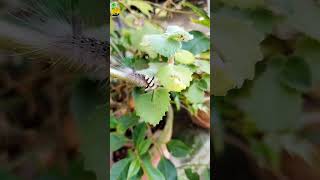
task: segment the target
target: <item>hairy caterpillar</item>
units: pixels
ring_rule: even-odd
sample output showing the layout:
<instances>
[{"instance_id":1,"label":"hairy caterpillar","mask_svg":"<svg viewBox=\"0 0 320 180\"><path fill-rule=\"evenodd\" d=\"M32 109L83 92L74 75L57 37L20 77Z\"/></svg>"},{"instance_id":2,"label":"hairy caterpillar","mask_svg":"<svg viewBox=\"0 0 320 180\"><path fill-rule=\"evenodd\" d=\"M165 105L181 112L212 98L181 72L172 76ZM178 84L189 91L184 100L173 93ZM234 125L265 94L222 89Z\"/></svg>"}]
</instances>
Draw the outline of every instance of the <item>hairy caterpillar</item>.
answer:
<instances>
[{"instance_id":1,"label":"hairy caterpillar","mask_svg":"<svg viewBox=\"0 0 320 180\"><path fill-rule=\"evenodd\" d=\"M155 88L156 84L154 79L138 73L126 66L119 60L109 62L109 48L110 44L108 39L107 20L106 13L102 18L92 17L85 17L80 14L78 5L75 0L28 0L17 8L10 10L9 17L0 19L1 26L6 28L0 29L0 38L4 37L11 40L27 49L27 54L44 54L54 60L72 65L82 69L92 74L97 78L103 80L109 80L108 67L110 62L110 72L112 76L119 77L145 88L145 90L151 90ZM100 7L101 1L93 1L91 3L93 7ZM92 26L91 18L103 20ZM104 14L108 3L105 1L103 12Z\"/></svg>"}]
</instances>

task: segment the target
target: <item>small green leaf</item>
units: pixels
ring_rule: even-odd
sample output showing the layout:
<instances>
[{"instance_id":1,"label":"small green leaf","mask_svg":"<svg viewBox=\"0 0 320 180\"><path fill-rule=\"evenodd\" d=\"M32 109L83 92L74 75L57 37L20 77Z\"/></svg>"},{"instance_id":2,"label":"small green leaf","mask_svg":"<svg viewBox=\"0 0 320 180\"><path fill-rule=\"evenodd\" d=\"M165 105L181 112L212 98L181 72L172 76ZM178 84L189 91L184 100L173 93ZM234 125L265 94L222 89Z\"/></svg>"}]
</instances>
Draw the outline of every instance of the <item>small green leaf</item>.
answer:
<instances>
[{"instance_id":1,"label":"small green leaf","mask_svg":"<svg viewBox=\"0 0 320 180\"><path fill-rule=\"evenodd\" d=\"M199 86L200 82L198 81L197 81L193 83L184 94L188 100L189 101L194 104L201 103L204 101L204 97L205 93L204 94L203 88L202 90Z\"/></svg>"},{"instance_id":2,"label":"small green leaf","mask_svg":"<svg viewBox=\"0 0 320 180\"><path fill-rule=\"evenodd\" d=\"M187 155L191 152L191 148L189 148L186 144L179 140L171 140L167 145L167 147L169 151L173 156L178 157L183 157Z\"/></svg>"},{"instance_id":3,"label":"small green leaf","mask_svg":"<svg viewBox=\"0 0 320 180\"><path fill-rule=\"evenodd\" d=\"M169 160L163 157L162 157L158 165L158 169L161 171L164 176L166 180L177 180L177 172L176 168L173 163Z\"/></svg>"},{"instance_id":4,"label":"small green leaf","mask_svg":"<svg viewBox=\"0 0 320 180\"><path fill-rule=\"evenodd\" d=\"M143 155L148 151L150 146L151 146L152 142L150 139L148 139L141 141L138 145L138 149L139 155Z\"/></svg>"},{"instance_id":5,"label":"small green leaf","mask_svg":"<svg viewBox=\"0 0 320 180\"><path fill-rule=\"evenodd\" d=\"M136 115L132 114L130 114L128 115L122 116L119 120L118 124L117 129L118 132L123 133L129 128L136 124L137 123L139 119Z\"/></svg>"},{"instance_id":6,"label":"small green leaf","mask_svg":"<svg viewBox=\"0 0 320 180\"><path fill-rule=\"evenodd\" d=\"M207 14L207 12L203 10L203 9L196 6L189 2L186 2L186 1L182 3L182 5L188 7L192 9L192 11L196 13L199 17L203 17L204 19L208 20L210 19ZM210 27L210 24L209 25Z\"/></svg>"},{"instance_id":7,"label":"small green leaf","mask_svg":"<svg viewBox=\"0 0 320 180\"><path fill-rule=\"evenodd\" d=\"M196 59L195 64L199 69L201 71L205 73L210 74L210 62L208 61L201 60L197 60Z\"/></svg>"},{"instance_id":8,"label":"small green leaf","mask_svg":"<svg viewBox=\"0 0 320 180\"><path fill-rule=\"evenodd\" d=\"M307 62L311 72L312 76L312 84L313 88L317 86L320 82L320 70L319 72L320 66L320 45L319 41L314 40L309 38L302 38L298 40L297 43L295 51L295 55L298 56L303 57L306 62Z\"/></svg>"},{"instance_id":9,"label":"small green leaf","mask_svg":"<svg viewBox=\"0 0 320 180\"><path fill-rule=\"evenodd\" d=\"M113 129L117 127L118 122L116 118L112 115L110 115L110 129Z\"/></svg>"},{"instance_id":10,"label":"small green leaf","mask_svg":"<svg viewBox=\"0 0 320 180\"><path fill-rule=\"evenodd\" d=\"M149 4L146 2L139 0L128 0L127 3L130 6L134 6L138 8L141 12L149 17L150 17L150 12L154 11L153 10L153 7Z\"/></svg>"},{"instance_id":11,"label":"small green leaf","mask_svg":"<svg viewBox=\"0 0 320 180\"><path fill-rule=\"evenodd\" d=\"M174 102L178 111L179 111L181 107L180 100L179 96L180 98L179 94L175 94L174 98Z\"/></svg>"},{"instance_id":12,"label":"small green leaf","mask_svg":"<svg viewBox=\"0 0 320 180\"><path fill-rule=\"evenodd\" d=\"M175 60L176 61L182 64L193 64L195 60L195 59L194 55L190 52L186 50L178 50L180 51L176 52L174 56Z\"/></svg>"},{"instance_id":13,"label":"small green leaf","mask_svg":"<svg viewBox=\"0 0 320 180\"><path fill-rule=\"evenodd\" d=\"M144 140L146 131L147 131L147 128L145 123L140 123L134 128L133 135L133 140L135 147L139 147L137 146Z\"/></svg>"},{"instance_id":14,"label":"small green leaf","mask_svg":"<svg viewBox=\"0 0 320 180\"><path fill-rule=\"evenodd\" d=\"M200 177L198 173L192 171L192 169L188 168L189 169L185 169L185 173L189 180L200 180Z\"/></svg>"},{"instance_id":15,"label":"small green leaf","mask_svg":"<svg viewBox=\"0 0 320 180\"><path fill-rule=\"evenodd\" d=\"M143 93L136 91L134 93L134 99L136 111L137 115L141 117L142 120L153 125L154 125L158 124L167 111L170 103L170 99L168 91L165 89L162 88L154 90L154 92Z\"/></svg>"},{"instance_id":16,"label":"small green leaf","mask_svg":"<svg viewBox=\"0 0 320 180\"><path fill-rule=\"evenodd\" d=\"M135 159L130 163L128 172L127 179L130 179L138 173L140 169L140 162L138 158Z\"/></svg>"},{"instance_id":17,"label":"small green leaf","mask_svg":"<svg viewBox=\"0 0 320 180\"><path fill-rule=\"evenodd\" d=\"M112 152L117 150L123 146L127 141L127 138L123 135L122 134L110 133L110 151Z\"/></svg>"},{"instance_id":18,"label":"small green leaf","mask_svg":"<svg viewBox=\"0 0 320 180\"><path fill-rule=\"evenodd\" d=\"M305 92L310 89L312 85L311 78L311 74L310 69L307 63L302 59L298 57L291 57L293 58L289 58L284 67L281 73L281 82L290 87L297 90L298 91Z\"/></svg>"},{"instance_id":19,"label":"small green leaf","mask_svg":"<svg viewBox=\"0 0 320 180\"><path fill-rule=\"evenodd\" d=\"M189 33L193 35L193 39L187 42L184 42L182 46L182 50L183 49L190 51L192 54L196 55L206 51L209 50L210 46L210 40L206 35L199 31L192 31Z\"/></svg>"},{"instance_id":20,"label":"small green leaf","mask_svg":"<svg viewBox=\"0 0 320 180\"><path fill-rule=\"evenodd\" d=\"M191 18L191 21L194 23L199 24L205 26L209 28L210 26L210 19L203 19L201 18L197 19Z\"/></svg>"},{"instance_id":21,"label":"small green leaf","mask_svg":"<svg viewBox=\"0 0 320 180\"><path fill-rule=\"evenodd\" d=\"M126 158L124 159L123 159L119 161L112 165L110 172L111 173L110 176L110 180L120 180L120 178L125 169L127 168L131 160L132 159Z\"/></svg>"}]
</instances>

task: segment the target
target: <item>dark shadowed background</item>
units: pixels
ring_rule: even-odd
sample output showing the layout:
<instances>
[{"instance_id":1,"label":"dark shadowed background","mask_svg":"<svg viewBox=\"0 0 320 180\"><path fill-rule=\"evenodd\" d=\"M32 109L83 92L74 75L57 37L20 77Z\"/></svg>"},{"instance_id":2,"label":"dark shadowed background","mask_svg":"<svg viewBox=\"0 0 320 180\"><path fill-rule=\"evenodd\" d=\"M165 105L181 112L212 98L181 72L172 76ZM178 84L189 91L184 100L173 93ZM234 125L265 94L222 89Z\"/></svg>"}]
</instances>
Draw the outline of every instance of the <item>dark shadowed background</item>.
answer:
<instances>
[{"instance_id":1,"label":"dark shadowed background","mask_svg":"<svg viewBox=\"0 0 320 180\"><path fill-rule=\"evenodd\" d=\"M106 81L108 72L106 68L105 56L99 59L87 58L86 54L78 52L84 58L78 57L71 59L67 54L68 48L64 52L56 48L57 44L51 44L54 38L69 34L73 35L79 31L90 31L88 37L99 37L101 41L106 41L108 33L107 28L107 11L108 3L96 0L92 1L46 0L41 1L1 0L0 5L0 149L0 180L21 179L25 180L42 179L81 179L85 180L96 179L96 173L101 177L107 177L107 154L108 150L107 135L105 131L107 114L106 107Z\"/></svg>"}]
</instances>

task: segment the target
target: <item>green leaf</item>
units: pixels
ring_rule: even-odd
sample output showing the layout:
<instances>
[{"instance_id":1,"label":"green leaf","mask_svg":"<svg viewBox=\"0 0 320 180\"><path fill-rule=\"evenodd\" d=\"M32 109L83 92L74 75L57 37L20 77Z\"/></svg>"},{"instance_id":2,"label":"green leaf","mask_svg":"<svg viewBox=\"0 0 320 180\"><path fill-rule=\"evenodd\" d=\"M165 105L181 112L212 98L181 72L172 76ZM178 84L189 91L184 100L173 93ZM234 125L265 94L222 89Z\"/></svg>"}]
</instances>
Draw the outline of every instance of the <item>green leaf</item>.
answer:
<instances>
[{"instance_id":1,"label":"green leaf","mask_svg":"<svg viewBox=\"0 0 320 180\"><path fill-rule=\"evenodd\" d=\"M179 140L171 140L167 145L167 147L169 151L173 156L178 157L183 157L187 155L191 152L191 148L186 145L186 144Z\"/></svg>"},{"instance_id":2,"label":"green leaf","mask_svg":"<svg viewBox=\"0 0 320 180\"><path fill-rule=\"evenodd\" d=\"M112 165L110 172L111 173L110 176L110 180L121 180L120 178L123 172L128 166L131 160L132 159L126 158L124 159L123 159L119 161Z\"/></svg>"},{"instance_id":3,"label":"green leaf","mask_svg":"<svg viewBox=\"0 0 320 180\"><path fill-rule=\"evenodd\" d=\"M318 41L308 38L302 38L297 41L297 43L295 53L296 57L297 56L303 57L306 62L307 62L311 72L312 76L312 87L314 87L318 84L320 83L320 70L319 72L320 66L320 44Z\"/></svg>"},{"instance_id":4,"label":"green leaf","mask_svg":"<svg viewBox=\"0 0 320 180\"><path fill-rule=\"evenodd\" d=\"M182 64L193 64L195 60L195 59L194 55L190 52L185 50L179 50L179 51L175 53L174 57L175 61L176 61Z\"/></svg>"},{"instance_id":5,"label":"green leaf","mask_svg":"<svg viewBox=\"0 0 320 180\"><path fill-rule=\"evenodd\" d=\"M182 27L178 26L174 26L170 25L172 26L168 26L164 35L169 39L181 42L184 41L186 42L191 40L193 39L193 35L192 35L188 32L183 29Z\"/></svg>"},{"instance_id":6,"label":"green leaf","mask_svg":"<svg viewBox=\"0 0 320 180\"><path fill-rule=\"evenodd\" d=\"M253 22L254 27L261 33L266 34L264 35L271 34L273 29L275 25L280 19L281 18L276 17L272 12L264 9L258 9L254 11L250 11L249 14L250 18Z\"/></svg>"},{"instance_id":7,"label":"green leaf","mask_svg":"<svg viewBox=\"0 0 320 180\"><path fill-rule=\"evenodd\" d=\"M207 27L210 28L210 19L200 19L202 18L197 19L191 18L191 21L194 23L202 25Z\"/></svg>"},{"instance_id":8,"label":"green leaf","mask_svg":"<svg viewBox=\"0 0 320 180\"><path fill-rule=\"evenodd\" d=\"M153 166L151 162L150 157L149 155L144 155L146 156L142 157L142 161L143 161L142 167L148 178L148 179L153 180L166 180L162 173L157 169L154 167Z\"/></svg>"},{"instance_id":9,"label":"green leaf","mask_svg":"<svg viewBox=\"0 0 320 180\"><path fill-rule=\"evenodd\" d=\"M118 124L118 120L112 115L110 115L110 129L112 129L116 128Z\"/></svg>"},{"instance_id":10,"label":"green leaf","mask_svg":"<svg viewBox=\"0 0 320 180\"><path fill-rule=\"evenodd\" d=\"M201 103L204 101L204 97L205 93L204 94L203 88L202 90L199 84L201 83L199 81L195 81L188 89L184 94L188 100L189 101L194 104Z\"/></svg>"},{"instance_id":11,"label":"green leaf","mask_svg":"<svg viewBox=\"0 0 320 180\"><path fill-rule=\"evenodd\" d=\"M158 72L156 76L160 82L160 84L164 86L167 90L172 91L180 92L180 91L185 89L189 86L192 79L192 71L191 71L186 67L182 65L178 65L168 64L168 65L161 67Z\"/></svg>"},{"instance_id":12,"label":"green leaf","mask_svg":"<svg viewBox=\"0 0 320 180\"><path fill-rule=\"evenodd\" d=\"M138 158L137 158L132 161L131 162L129 167L127 179L129 179L136 175L139 171L140 169L140 162Z\"/></svg>"},{"instance_id":13,"label":"green leaf","mask_svg":"<svg viewBox=\"0 0 320 180\"><path fill-rule=\"evenodd\" d=\"M213 29L215 37L212 40L218 55L212 54L218 58L214 58L213 75L213 87L214 89L213 94L217 96L221 96L225 95L229 89L241 87L244 81L248 79L251 80L254 78L255 64L263 58L260 48L260 43L263 38L262 34L255 29L251 24L246 21L245 17L233 16L230 11L224 10L226 11L221 11L216 14L215 28ZM217 59L221 59L216 63Z\"/></svg>"},{"instance_id":14,"label":"green leaf","mask_svg":"<svg viewBox=\"0 0 320 180\"><path fill-rule=\"evenodd\" d=\"M147 131L147 127L145 123L140 123L134 128L133 135L133 140L135 147L139 147L137 146L144 140L146 131Z\"/></svg>"},{"instance_id":15,"label":"green leaf","mask_svg":"<svg viewBox=\"0 0 320 180\"><path fill-rule=\"evenodd\" d=\"M154 11L153 10L153 8L149 3L139 0L128 0L127 3L129 6L133 6L137 7L140 11L149 17L150 17L150 12Z\"/></svg>"},{"instance_id":16,"label":"green leaf","mask_svg":"<svg viewBox=\"0 0 320 180\"><path fill-rule=\"evenodd\" d=\"M158 165L158 168L164 176L166 180L175 180L179 179L177 177L177 172L176 168L173 163L169 160L163 157L162 157Z\"/></svg>"},{"instance_id":17,"label":"green leaf","mask_svg":"<svg viewBox=\"0 0 320 180\"><path fill-rule=\"evenodd\" d=\"M155 34L159 34L163 32L160 28L153 24L148 21L146 21L143 27L137 27L137 29L133 30L130 31L130 40L132 45L136 45L140 46L141 41L142 43L143 37L143 36L148 35Z\"/></svg>"},{"instance_id":18,"label":"green leaf","mask_svg":"<svg viewBox=\"0 0 320 180\"><path fill-rule=\"evenodd\" d=\"M189 180L200 180L200 177L198 173L192 171L192 169L188 168L189 169L185 169L185 173Z\"/></svg>"},{"instance_id":19,"label":"green leaf","mask_svg":"<svg viewBox=\"0 0 320 180\"><path fill-rule=\"evenodd\" d=\"M281 73L281 82L290 87L297 90L298 91L304 92L308 91L311 87L312 84L311 79L311 73L308 64L302 59L298 57L291 57L293 58L289 58L284 67Z\"/></svg>"},{"instance_id":20,"label":"green leaf","mask_svg":"<svg viewBox=\"0 0 320 180\"><path fill-rule=\"evenodd\" d=\"M282 14L284 14L287 19L287 21L292 27L301 32L305 33L305 34L318 40L320 40L320 32L319 34L320 24L318 23L314 23L314 20L319 19L320 19L320 8L317 3L317 2L310 0L305 1L297 0L284 1L272 0L269 4L269 8L271 9L275 9L280 10Z\"/></svg>"},{"instance_id":21,"label":"green leaf","mask_svg":"<svg viewBox=\"0 0 320 180\"><path fill-rule=\"evenodd\" d=\"M181 106L180 100L180 96L177 94L175 94L174 98L174 102L178 111L180 110Z\"/></svg>"},{"instance_id":22,"label":"green leaf","mask_svg":"<svg viewBox=\"0 0 320 180\"><path fill-rule=\"evenodd\" d=\"M77 82L73 91L71 99L71 110L76 120L76 123L79 134L81 140L80 145L80 151L84 157L84 165L87 170L93 170L96 174L98 180L103 180L107 179L106 160L106 154L109 150L108 143L107 128L107 110L105 105L102 105L106 102L105 93L101 91L100 84L86 79L84 79Z\"/></svg>"},{"instance_id":23,"label":"green leaf","mask_svg":"<svg viewBox=\"0 0 320 180\"><path fill-rule=\"evenodd\" d=\"M239 108L243 110L247 115L248 119L255 123L256 127L263 132L276 132L281 131L296 130L300 125L300 119L302 108L302 99L301 94L286 87L281 84L279 79L282 68L285 60L279 57L272 59L268 65L267 70L260 75L253 83L251 88L248 93L238 98L238 102Z\"/></svg>"},{"instance_id":24,"label":"green leaf","mask_svg":"<svg viewBox=\"0 0 320 180\"><path fill-rule=\"evenodd\" d=\"M144 155L149 149L152 143L153 142L149 139L148 139L141 141L138 145L138 149L139 155Z\"/></svg>"},{"instance_id":25,"label":"green leaf","mask_svg":"<svg viewBox=\"0 0 320 180\"><path fill-rule=\"evenodd\" d=\"M196 59L195 64L199 69L201 71L205 73L210 74L210 63L209 61L201 60L197 60Z\"/></svg>"},{"instance_id":26,"label":"green leaf","mask_svg":"<svg viewBox=\"0 0 320 180\"><path fill-rule=\"evenodd\" d=\"M165 89L161 88L153 91L154 92L143 93L135 91L134 95L135 109L138 116L140 116L143 121L151 124L154 125L158 124L167 111L170 104L170 99L168 91Z\"/></svg>"},{"instance_id":27,"label":"green leaf","mask_svg":"<svg viewBox=\"0 0 320 180\"><path fill-rule=\"evenodd\" d=\"M193 39L187 42L184 42L181 48L189 51L193 54L196 55L206 51L209 50L210 46L210 41L208 37L206 35L199 31L190 31L190 35L191 33L193 35Z\"/></svg>"},{"instance_id":28,"label":"green leaf","mask_svg":"<svg viewBox=\"0 0 320 180\"><path fill-rule=\"evenodd\" d=\"M166 57L170 57L174 55L178 49L180 49L182 45L181 46L181 42L167 38L167 36L163 35L145 35L140 45L146 48L146 47L150 47L151 49L152 50L161 55Z\"/></svg>"},{"instance_id":29,"label":"green leaf","mask_svg":"<svg viewBox=\"0 0 320 180\"><path fill-rule=\"evenodd\" d=\"M122 146L126 144L127 140L127 139L124 135L115 133L110 133L110 151L112 152L117 150L122 147Z\"/></svg>"},{"instance_id":30,"label":"green leaf","mask_svg":"<svg viewBox=\"0 0 320 180\"><path fill-rule=\"evenodd\" d=\"M123 133L129 128L136 124L138 122L139 118L140 117L138 117L134 114L130 114L128 115L122 116L119 120L118 124L117 129L118 132Z\"/></svg>"},{"instance_id":31,"label":"green leaf","mask_svg":"<svg viewBox=\"0 0 320 180\"><path fill-rule=\"evenodd\" d=\"M235 82L232 77L231 79L229 72L228 74L229 69L226 69L229 67L226 67L220 58L215 52L213 55L213 74L212 78L213 83L212 88L213 92L212 93L216 96L225 96L228 91L229 90L235 87Z\"/></svg>"},{"instance_id":32,"label":"green leaf","mask_svg":"<svg viewBox=\"0 0 320 180\"><path fill-rule=\"evenodd\" d=\"M192 11L196 13L199 17L203 17L204 19L208 20L210 19L207 14L207 12L203 10L203 9L196 6L188 2L183 2L182 5L188 7L192 9ZM210 24L209 25L210 27Z\"/></svg>"}]
</instances>

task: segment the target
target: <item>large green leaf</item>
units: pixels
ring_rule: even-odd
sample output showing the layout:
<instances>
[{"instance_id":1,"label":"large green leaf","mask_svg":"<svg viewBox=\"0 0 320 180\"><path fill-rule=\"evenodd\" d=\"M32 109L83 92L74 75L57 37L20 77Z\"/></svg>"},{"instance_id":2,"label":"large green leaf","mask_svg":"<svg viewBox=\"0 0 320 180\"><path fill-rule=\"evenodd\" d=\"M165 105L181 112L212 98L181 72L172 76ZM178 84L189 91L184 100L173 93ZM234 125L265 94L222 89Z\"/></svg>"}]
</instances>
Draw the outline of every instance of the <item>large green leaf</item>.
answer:
<instances>
[{"instance_id":1,"label":"large green leaf","mask_svg":"<svg viewBox=\"0 0 320 180\"><path fill-rule=\"evenodd\" d=\"M251 88L248 93L247 93L238 99L239 107L241 109L245 112L249 120L255 123L256 127L260 130L264 132L274 132L296 130L300 125L300 117L302 109L302 99L301 94L297 92L282 85L280 81L280 74L282 69L285 62L284 59L277 57L267 66L267 70L260 75L253 83Z\"/></svg>"},{"instance_id":2,"label":"large green leaf","mask_svg":"<svg viewBox=\"0 0 320 180\"><path fill-rule=\"evenodd\" d=\"M174 91L179 92L185 89L189 86L192 79L192 71L188 68L182 65L177 65L169 64L161 67L160 68L156 76L160 82L160 84L164 86L168 91Z\"/></svg>"},{"instance_id":3,"label":"large green leaf","mask_svg":"<svg viewBox=\"0 0 320 180\"><path fill-rule=\"evenodd\" d=\"M174 55L178 49L179 50L181 47L181 42L167 38L165 35L157 34L153 35L146 35L144 36L141 44L140 45L146 48L146 47L150 47L151 49L152 50L161 55L166 57L170 57Z\"/></svg>"},{"instance_id":4,"label":"large green leaf","mask_svg":"<svg viewBox=\"0 0 320 180\"><path fill-rule=\"evenodd\" d=\"M163 157L162 157L158 165L158 169L161 171L164 176L166 180L177 180L177 172L176 168L173 163L169 160Z\"/></svg>"},{"instance_id":5,"label":"large green leaf","mask_svg":"<svg viewBox=\"0 0 320 180\"><path fill-rule=\"evenodd\" d=\"M110 180L122 180L121 178L124 171L128 168L129 164L131 161L132 160L128 158L124 158L126 159L123 159L119 161L112 165L110 172ZM108 179L107 177L106 179Z\"/></svg>"},{"instance_id":6,"label":"large green leaf","mask_svg":"<svg viewBox=\"0 0 320 180\"><path fill-rule=\"evenodd\" d=\"M263 38L262 34L256 31L256 30L249 22L245 20L245 17L240 17L233 15L227 10L219 12L215 15L216 18L214 32L212 33L216 36L213 39L214 49L223 61L216 63L214 61L213 74L213 88L216 89L213 93L215 95L225 95L229 89L234 88L238 88L242 86L243 82L247 79L254 79L255 65L258 61L262 60L262 54L260 50L260 43Z\"/></svg>"},{"instance_id":7,"label":"large green leaf","mask_svg":"<svg viewBox=\"0 0 320 180\"><path fill-rule=\"evenodd\" d=\"M135 91L134 96L135 108L137 115L141 117L142 120L153 125L155 125L159 123L162 118L168 110L168 109L170 102L169 92L165 89L161 88L157 89L152 92L144 93L137 91Z\"/></svg>"}]
</instances>

